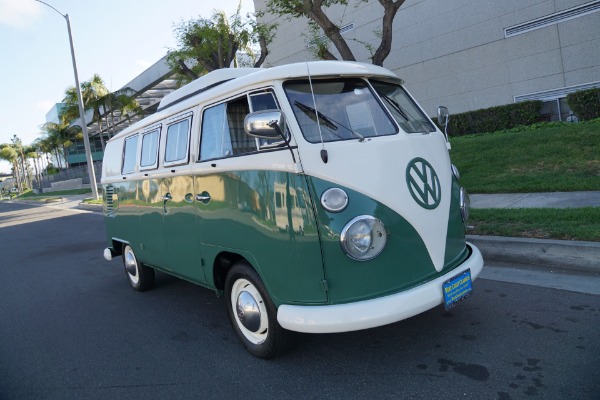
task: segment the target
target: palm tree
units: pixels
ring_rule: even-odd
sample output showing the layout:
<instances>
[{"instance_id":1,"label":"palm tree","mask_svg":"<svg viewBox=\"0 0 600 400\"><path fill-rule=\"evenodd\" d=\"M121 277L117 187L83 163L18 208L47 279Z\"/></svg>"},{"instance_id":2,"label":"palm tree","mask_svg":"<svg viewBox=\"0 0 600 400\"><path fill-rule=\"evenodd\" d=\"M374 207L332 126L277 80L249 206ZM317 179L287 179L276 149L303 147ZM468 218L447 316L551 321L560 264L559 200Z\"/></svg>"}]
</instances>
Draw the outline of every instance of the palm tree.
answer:
<instances>
[{"instance_id":1,"label":"palm tree","mask_svg":"<svg viewBox=\"0 0 600 400\"><path fill-rule=\"evenodd\" d=\"M126 87L114 92L108 93L104 98L104 109L108 111L104 114L105 118L106 126L110 127L109 138L115 135L115 126L114 111L120 111L120 118L125 118L130 119L130 114L136 115L137 114L143 114L143 110L138 101L134 98L135 92L132 88ZM110 117L110 125L108 119L109 115Z\"/></svg>"},{"instance_id":2,"label":"palm tree","mask_svg":"<svg viewBox=\"0 0 600 400\"><path fill-rule=\"evenodd\" d=\"M49 122L41 126L42 131L46 135L44 139L46 147L52 149L56 152L57 159L60 167L60 158L59 149L61 149L67 167L68 169L68 149L72 146L74 141L83 139L83 137L80 126L71 126L65 122L58 123Z\"/></svg>"},{"instance_id":3,"label":"palm tree","mask_svg":"<svg viewBox=\"0 0 600 400\"><path fill-rule=\"evenodd\" d=\"M24 152L26 159L31 159L33 162L35 173L35 178L37 182L38 188L41 186L40 168L38 168L38 161L40 157L40 153L38 152L39 148L35 143L24 147Z\"/></svg>"},{"instance_id":4,"label":"palm tree","mask_svg":"<svg viewBox=\"0 0 600 400\"><path fill-rule=\"evenodd\" d=\"M13 137L11 140L12 146L17 153L18 166L21 168L21 173L22 183L27 184L27 188L32 188L32 182L30 172L28 166L25 161L26 161L25 155L24 148L22 141L17 135L13 135Z\"/></svg>"},{"instance_id":5,"label":"palm tree","mask_svg":"<svg viewBox=\"0 0 600 400\"><path fill-rule=\"evenodd\" d=\"M82 98L85 110L93 109L93 122L97 122L102 147L104 150L105 146L104 139L102 135L102 116L105 111L105 98L109 93L102 79L98 74L94 74L90 80L86 81L81 84ZM63 113L63 119L71 124L79 115L77 92L74 87L69 87L65 92L65 97L62 101L68 105ZM80 122L85 124L85 121Z\"/></svg>"},{"instance_id":6,"label":"palm tree","mask_svg":"<svg viewBox=\"0 0 600 400\"><path fill-rule=\"evenodd\" d=\"M18 152L14 148L12 144L2 144L0 147L0 158L7 161L12 164L14 174L16 179L19 192L23 192L23 188L21 180L21 176L19 171L18 162Z\"/></svg>"}]
</instances>

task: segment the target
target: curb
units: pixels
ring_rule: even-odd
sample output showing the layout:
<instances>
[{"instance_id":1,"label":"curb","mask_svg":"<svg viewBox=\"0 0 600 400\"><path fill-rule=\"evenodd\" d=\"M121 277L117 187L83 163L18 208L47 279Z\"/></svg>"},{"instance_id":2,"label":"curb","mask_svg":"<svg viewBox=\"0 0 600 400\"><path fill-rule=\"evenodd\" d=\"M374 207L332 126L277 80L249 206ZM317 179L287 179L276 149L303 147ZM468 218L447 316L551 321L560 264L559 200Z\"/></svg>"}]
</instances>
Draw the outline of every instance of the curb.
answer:
<instances>
[{"instance_id":1,"label":"curb","mask_svg":"<svg viewBox=\"0 0 600 400\"><path fill-rule=\"evenodd\" d=\"M86 210L89 211L102 212L103 208L103 205L101 204L90 204L82 202L80 202L77 206L78 209Z\"/></svg>"},{"instance_id":2,"label":"curb","mask_svg":"<svg viewBox=\"0 0 600 400\"><path fill-rule=\"evenodd\" d=\"M537 265L596 273L600 273L600 242L553 240L473 235L468 235L466 239L479 248L485 260Z\"/></svg>"}]
</instances>

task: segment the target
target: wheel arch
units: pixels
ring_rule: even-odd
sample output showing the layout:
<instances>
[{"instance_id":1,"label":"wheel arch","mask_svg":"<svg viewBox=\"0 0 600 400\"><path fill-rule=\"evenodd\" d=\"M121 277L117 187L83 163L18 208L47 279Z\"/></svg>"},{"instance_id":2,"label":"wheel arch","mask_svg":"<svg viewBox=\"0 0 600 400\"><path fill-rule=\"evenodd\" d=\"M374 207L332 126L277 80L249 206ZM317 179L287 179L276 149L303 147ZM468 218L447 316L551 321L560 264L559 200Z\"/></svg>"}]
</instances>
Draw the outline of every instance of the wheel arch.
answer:
<instances>
[{"instance_id":1,"label":"wheel arch","mask_svg":"<svg viewBox=\"0 0 600 400\"><path fill-rule=\"evenodd\" d=\"M213 280L215 288L219 290L224 290L226 277L229 270L233 265L240 261L246 261L251 268L258 272L252 263L245 257L237 253L226 251L222 251L215 257L212 270Z\"/></svg>"}]
</instances>

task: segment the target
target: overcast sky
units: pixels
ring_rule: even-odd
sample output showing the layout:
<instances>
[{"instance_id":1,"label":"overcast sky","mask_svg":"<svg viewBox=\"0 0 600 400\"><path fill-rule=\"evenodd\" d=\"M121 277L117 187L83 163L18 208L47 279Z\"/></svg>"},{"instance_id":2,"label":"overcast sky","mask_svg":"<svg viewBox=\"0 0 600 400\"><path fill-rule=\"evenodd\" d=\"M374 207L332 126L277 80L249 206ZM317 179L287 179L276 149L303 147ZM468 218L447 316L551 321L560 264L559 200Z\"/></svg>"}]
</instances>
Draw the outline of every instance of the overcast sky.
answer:
<instances>
[{"instance_id":1,"label":"overcast sky","mask_svg":"<svg viewBox=\"0 0 600 400\"><path fill-rule=\"evenodd\" d=\"M168 49L175 46L172 24L200 16L210 17L214 7L233 14L240 0L105 0L101 1L81 0L44 0L62 13L70 16L80 81L88 80L95 73L100 75L109 89L116 91L165 55ZM40 126L45 123L46 114L54 104L62 100L66 88L74 85L74 80L66 22L64 18L48 7L33 0L0 0L0 80L3 91L0 100L0 143L8 143L15 133L27 145L39 137ZM253 0L242 0L242 15L254 11ZM10 172L10 165L0 160L0 172Z\"/></svg>"}]
</instances>

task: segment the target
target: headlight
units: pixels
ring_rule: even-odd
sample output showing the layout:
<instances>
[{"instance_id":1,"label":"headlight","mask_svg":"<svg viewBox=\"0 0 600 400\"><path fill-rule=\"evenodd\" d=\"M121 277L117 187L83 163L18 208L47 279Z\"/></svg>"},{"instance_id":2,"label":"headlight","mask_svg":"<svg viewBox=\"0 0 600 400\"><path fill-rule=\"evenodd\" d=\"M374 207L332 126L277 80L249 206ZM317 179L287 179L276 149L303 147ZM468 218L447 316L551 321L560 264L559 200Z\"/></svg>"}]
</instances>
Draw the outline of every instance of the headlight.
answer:
<instances>
[{"instance_id":1,"label":"headlight","mask_svg":"<svg viewBox=\"0 0 600 400\"><path fill-rule=\"evenodd\" d=\"M381 253L385 246L387 239L387 233L382 222L374 217L365 215L354 218L342 230L340 239L343 250L350 258L360 261L365 261L373 259Z\"/></svg>"},{"instance_id":2,"label":"headlight","mask_svg":"<svg viewBox=\"0 0 600 400\"><path fill-rule=\"evenodd\" d=\"M460 174L457 168L453 163L451 166L451 170L454 177L457 181L460 181Z\"/></svg>"},{"instance_id":3,"label":"headlight","mask_svg":"<svg viewBox=\"0 0 600 400\"><path fill-rule=\"evenodd\" d=\"M348 204L348 197L345 191L339 188L330 188L323 193L321 197L321 204L326 211L333 212L340 212L344 210Z\"/></svg>"},{"instance_id":4,"label":"headlight","mask_svg":"<svg viewBox=\"0 0 600 400\"><path fill-rule=\"evenodd\" d=\"M465 189L461 187L460 192L460 206L461 216L463 220L464 223L466 224L469 217L470 201L469 195Z\"/></svg>"}]
</instances>

